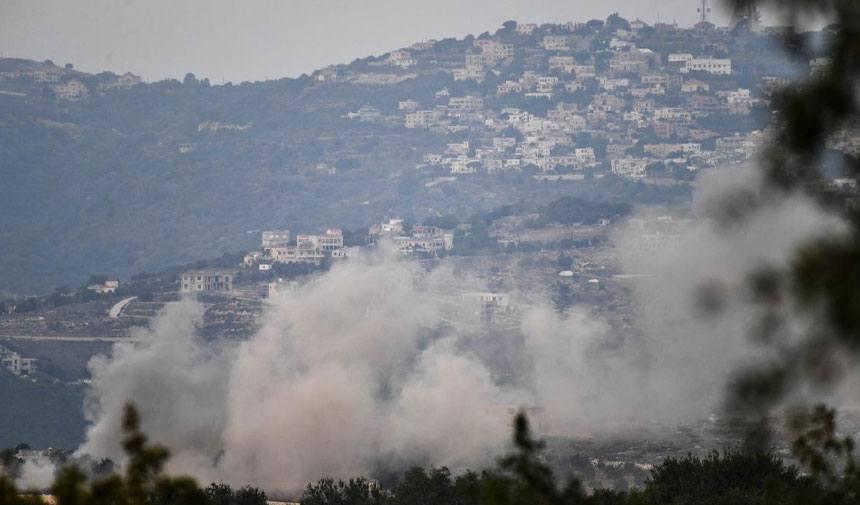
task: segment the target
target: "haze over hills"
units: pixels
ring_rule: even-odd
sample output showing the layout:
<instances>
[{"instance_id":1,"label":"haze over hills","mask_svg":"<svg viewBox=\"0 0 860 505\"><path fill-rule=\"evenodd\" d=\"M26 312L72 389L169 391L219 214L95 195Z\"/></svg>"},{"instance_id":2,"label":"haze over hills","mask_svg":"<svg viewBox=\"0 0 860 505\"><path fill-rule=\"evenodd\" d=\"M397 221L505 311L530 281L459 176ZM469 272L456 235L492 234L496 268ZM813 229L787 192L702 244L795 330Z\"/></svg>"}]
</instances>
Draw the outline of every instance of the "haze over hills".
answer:
<instances>
[{"instance_id":1,"label":"haze over hills","mask_svg":"<svg viewBox=\"0 0 860 505\"><path fill-rule=\"evenodd\" d=\"M414 222L445 214L463 216L521 200L545 203L567 194L601 202L678 204L688 201L690 190L686 183L704 163L697 153L719 150L718 139L734 137L740 150L749 149L768 118L763 106L768 84L793 73L768 34L735 34L707 25L692 29L631 23L615 15L606 22L529 26L510 23L492 35L436 41L322 70L301 78L217 86L188 75L182 82L170 80L148 84L107 73L92 75L45 63L14 59L0 59L0 210L5 220L0 232L0 293L41 293L63 284L78 285L93 273L123 276L255 247L260 229L281 228L315 232L326 227L361 228L384 217L399 216ZM679 65L668 58L671 53L732 61L728 74ZM654 116L660 108L687 110L680 119ZM612 158L630 157L634 173L613 167ZM748 155L726 148L722 158L739 160ZM647 144L664 144L663 153L643 152ZM678 156L673 146L699 144Z\"/></svg>"}]
</instances>

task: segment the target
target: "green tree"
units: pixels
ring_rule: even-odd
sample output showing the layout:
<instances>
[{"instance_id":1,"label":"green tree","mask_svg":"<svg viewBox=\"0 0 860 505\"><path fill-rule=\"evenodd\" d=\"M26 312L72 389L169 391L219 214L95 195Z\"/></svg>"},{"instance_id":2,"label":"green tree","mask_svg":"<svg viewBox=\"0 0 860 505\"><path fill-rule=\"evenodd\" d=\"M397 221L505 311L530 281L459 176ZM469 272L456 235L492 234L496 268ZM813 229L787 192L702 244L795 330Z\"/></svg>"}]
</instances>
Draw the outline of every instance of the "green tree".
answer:
<instances>
[{"instance_id":1,"label":"green tree","mask_svg":"<svg viewBox=\"0 0 860 505\"><path fill-rule=\"evenodd\" d=\"M374 482L361 477L360 478L350 479L346 482L342 480L335 481L330 478L321 479L313 484L308 484L299 501L304 505L382 505L388 503L391 495Z\"/></svg>"},{"instance_id":2,"label":"green tree","mask_svg":"<svg viewBox=\"0 0 860 505\"><path fill-rule=\"evenodd\" d=\"M772 4L790 21L815 17L834 20L839 28L823 30L822 38L831 62L822 73L786 88L776 94L773 101L775 137L766 150L763 162L767 183L758 193L751 189L734 197L725 210L726 227L745 218L748 210L765 206L775 198L797 191L806 192L849 224L846 235L813 240L800 248L786 267L762 269L752 276L749 283L762 315L757 337L779 350L779 358L767 364L746 370L732 383L733 395L732 406L740 412L765 417L781 402L800 389L827 387L840 379L845 355L855 361L860 355L860 212L849 197L819 191L817 183L822 180L826 139L836 132L850 127L858 118L860 107L857 85L860 74L860 4L854 0L767 0L762 4ZM820 54L809 37L789 37L786 48L797 55ZM855 157L843 157L839 169L851 177L860 177L860 164ZM810 322L799 336L784 314L800 315Z\"/></svg>"},{"instance_id":3,"label":"green tree","mask_svg":"<svg viewBox=\"0 0 860 505\"><path fill-rule=\"evenodd\" d=\"M115 474L89 483L86 475L78 466L72 465L62 468L51 490L60 505L207 505L208 499L206 492L190 477L171 477L163 474L163 468L169 457L169 450L163 446L148 444L148 438L140 430L140 418L136 409L128 403L125 408L123 419L123 430L125 434L122 446L129 458L124 475Z\"/></svg>"},{"instance_id":4,"label":"green tree","mask_svg":"<svg viewBox=\"0 0 860 505\"><path fill-rule=\"evenodd\" d=\"M447 505L456 503L454 486L450 476L450 472L447 467L432 468L427 473L422 467L412 467L405 474L403 478L392 490L393 494L392 505Z\"/></svg>"},{"instance_id":5,"label":"green tree","mask_svg":"<svg viewBox=\"0 0 860 505\"><path fill-rule=\"evenodd\" d=\"M208 497L209 505L233 505L234 496L232 488L228 485L223 483L216 483L212 482L206 489L206 493Z\"/></svg>"},{"instance_id":6,"label":"green tree","mask_svg":"<svg viewBox=\"0 0 860 505\"><path fill-rule=\"evenodd\" d=\"M247 485L234 492L233 501L234 505L266 505L267 501L266 493L259 489Z\"/></svg>"},{"instance_id":7,"label":"green tree","mask_svg":"<svg viewBox=\"0 0 860 505\"><path fill-rule=\"evenodd\" d=\"M730 407L758 428L784 404L793 402L801 390L824 398L855 366L860 355L860 209L856 196L822 191L819 183L825 176L826 140L839 131L852 128L860 112L860 3L855 0L762 0L761 7L773 6L791 25L802 19L828 19L836 23L822 30L820 38L792 35L787 37L785 47L791 55L806 60L810 55L830 58L824 70L791 85L773 95L774 136L763 156L766 183L762 190L748 189L732 198L725 207L724 224L729 227L746 218L750 210L765 207L775 199L802 191L848 223L847 230L842 236L813 239L795 251L786 266L762 268L750 277L749 285L761 314L754 337L774 349L776 357L765 363L746 368L732 381ZM835 411L820 404L801 406L789 415L795 435L794 453L826 491L817 503L850 503L860 499L860 472L853 453L854 441L836 435ZM860 163L855 157L843 157L834 171L856 178L860 175ZM748 438L750 448L759 448L768 443L765 429L752 429ZM806 322L798 330L797 320Z\"/></svg>"},{"instance_id":8,"label":"green tree","mask_svg":"<svg viewBox=\"0 0 860 505\"><path fill-rule=\"evenodd\" d=\"M527 417L521 412L514 418L514 441L516 452L501 459L499 463L500 472L486 472L483 477L483 503L487 505L510 505L521 504L544 505L572 505L586 502L586 495L579 480L571 476L561 486L549 466L541 460L539 452L543 447L542 443L533 439L529 427Z\"/></svg>"},{"instance_id":9,"label":"green tree","mask_svg":"<svg viewBox=\"0 0 860 505\"><path fill-rule=\"evenodd\" d=\"M683 458L668 458L654 469L643 492L643 497L653 503L670 503L680 505L694 505L710 503L743 503L747 504L768 503L773 499L799 495L807 490L814 490L811 481L802 479L796 467L788 466L777 456L766 453L746 454L734 451L722 453L713 452L703 459L689 455Z\"/></svg>"}]
</instances>

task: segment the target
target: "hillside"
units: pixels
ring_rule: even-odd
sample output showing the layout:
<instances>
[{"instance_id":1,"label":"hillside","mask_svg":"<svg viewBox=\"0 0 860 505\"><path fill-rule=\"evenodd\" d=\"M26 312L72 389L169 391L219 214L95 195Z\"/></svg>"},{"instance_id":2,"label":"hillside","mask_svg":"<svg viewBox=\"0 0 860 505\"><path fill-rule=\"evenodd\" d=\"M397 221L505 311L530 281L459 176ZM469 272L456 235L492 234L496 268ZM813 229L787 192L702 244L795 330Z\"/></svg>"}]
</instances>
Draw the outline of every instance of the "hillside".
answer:
<instances>
[{"instance_id":1,"label":"hillside","mask_svg":"<svg viewBox=\"0 0 860 505\"><path fill-rule=\"evenodd\" d=\"M13 447L18 444L24 442L36 447L50 447L72 449L78 446L82 441L85 423L81 406L83 401L83 389L78 387L41 381L35 383L17 377L7 370L0 368L0 405L4 405L0 412L0 448Z\"/></svg>"},{"instance_id":2,"label":"hillside","mask_svg":"<svg viewBox=\"0 0 860 505\"><path fill-rule=\"evenodd\" d=\"M444 214L464 215L517 201L546 202L565 195L603 202L685 204L691 192L685 182L703 165L696 152L718 149L720 136L744 139L765 124L766 114L760 114L763 76L777 75L778 54L765 35L731 36L726 32L633 25L617 17L581 25L546 25L524 30L510 23L492 35L435 41L296 78L254 83L214 85L189 74L184 80L140 83L107 73L92 75L42 62L0 59L0 213L0 294L43 293L61 284L78 285L92 272L121 277L258 246L260 229L281 228L312 232L328 226L357 229L385 217L402 216L414 222ZM666 60L671 51L732 57L731 75L682 74ZM667 131L653 111L659 107L694 110L697 105L682 88L692 75L703 82L711 109ZM691 131L701 134L694 152L653 154L642 150L648 142L691 145ZM617 144L639 172L632 175L613 165ZM725 93L751 88L753 95L738 108ZM612 66L632 54L638 66ZM582 117L583 127L566 127L575 117ZM630 119L638 104L651 108Z\"/></svg>"}]
</instances>

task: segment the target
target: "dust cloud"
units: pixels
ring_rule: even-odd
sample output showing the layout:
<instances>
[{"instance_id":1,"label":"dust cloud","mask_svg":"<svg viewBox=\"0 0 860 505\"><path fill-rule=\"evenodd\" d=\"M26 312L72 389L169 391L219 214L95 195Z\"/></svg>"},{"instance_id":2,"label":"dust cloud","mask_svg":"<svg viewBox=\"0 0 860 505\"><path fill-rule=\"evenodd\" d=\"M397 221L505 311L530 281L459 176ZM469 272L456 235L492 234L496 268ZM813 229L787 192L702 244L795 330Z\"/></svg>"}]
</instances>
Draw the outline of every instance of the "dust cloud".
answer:
<instances>
[{"instance_id":1,"label":"dust cloud","mask_svg":"<svg viewBox=\"0 0 860 505\"><path fill-rule=\"evenodd\" d=\"M494 335L476 336L460 293L483 290L476 280L460 276L444 265L429 272L380 248L337 264L302 287L267 301L259 331L245 342L203 342L194 332L204 309L191 299L169 304L136 344L116 344L111 355L91 361L92 385L85 408L91 426L79 453L122 460L120 418L123 404L131 400L141 411L144 431L172 449L171 470L190 473L203 480L256 485L271 490L297 489L317 478L355 476L410 463L446 465L455 470L485 466L508 448L510 407L542 406L548 433L593 433L646 423L684 423L718 410L730 371L764 354L747 336L755 317L744 293L744 276L764 264L784 264L793 248L813 236L841 231L840 223L800 196L788 197L752 212L744 221L727 226L717 219L724 195L760 184L751 170L725 169L700 177L690 217L667 220L647 209L619 227L613 241L625 273L638 274L629 281L635 302L637 327L620 334L584 305L561 315L542 302L519 307L521 337L505 340L502 356L516 364L517 378L501 381L493 373L498 364L480 351ZM705 317L696 312L702 285L719 286L727 310Z\"/></svg>"}]
</instances>

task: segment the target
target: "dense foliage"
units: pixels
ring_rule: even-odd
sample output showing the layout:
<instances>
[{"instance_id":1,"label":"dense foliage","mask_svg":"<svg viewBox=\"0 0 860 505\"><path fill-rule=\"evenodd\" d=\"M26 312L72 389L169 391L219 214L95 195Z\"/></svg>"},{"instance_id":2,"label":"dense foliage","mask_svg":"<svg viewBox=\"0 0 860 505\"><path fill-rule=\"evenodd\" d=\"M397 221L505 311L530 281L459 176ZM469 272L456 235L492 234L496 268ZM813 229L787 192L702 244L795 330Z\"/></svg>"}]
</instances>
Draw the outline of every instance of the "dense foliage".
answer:
<instances>
[{"instance_id":1,"label":"dense foliage","mask_svg":"<svg viewBox=\"0 0 860 505\"><path fill-rule=\"evenodd\" d=\"M529 503L541 505L694 505L796 503L824 503L829 495L815 480L800 475L797 467L789 466L772 454L748 454L732 451L711 454L703 458L690 455L681 459L669 458L654 468L644 488L625 493L609 489L598 489L587 492L577 478L559 479L543 460L541 453L542 445L531 437L525 417L519 415L516 420L515 437L516 452L501 459L498 468L477 473L468 472L453 478L447 468L410 468L391 489L383 489L376 483L362 478L336 482L326 478L308 486L301 499L303 505L510 505Z\"/></svg>"}]
</instances>

